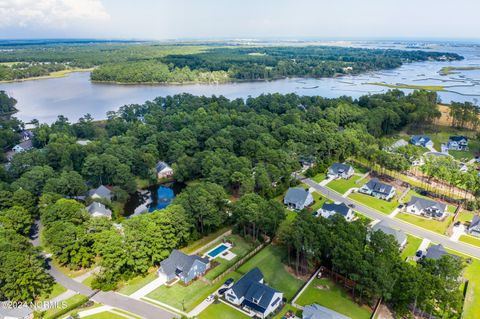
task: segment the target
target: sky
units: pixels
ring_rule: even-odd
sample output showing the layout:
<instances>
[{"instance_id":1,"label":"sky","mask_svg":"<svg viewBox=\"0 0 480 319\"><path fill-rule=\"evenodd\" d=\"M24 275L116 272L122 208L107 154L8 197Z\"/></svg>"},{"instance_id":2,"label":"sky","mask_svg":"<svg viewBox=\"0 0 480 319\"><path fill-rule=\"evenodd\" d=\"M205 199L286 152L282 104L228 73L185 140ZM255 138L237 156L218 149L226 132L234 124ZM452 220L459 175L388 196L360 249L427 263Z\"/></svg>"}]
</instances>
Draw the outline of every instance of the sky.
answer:
<instances>
[{"instance_id":1,"label":"sky","mask_svg":"<svg viewBox=\"0 0 480 319\"><path fill-rule=\"evenodd\" d=\"M263 38L380 39L410 38L425 39L480 39L479 0L335 0L0 0L0 39L41 38L88 38L165 40L172 39Z\"/></svg>"}]
</instances>

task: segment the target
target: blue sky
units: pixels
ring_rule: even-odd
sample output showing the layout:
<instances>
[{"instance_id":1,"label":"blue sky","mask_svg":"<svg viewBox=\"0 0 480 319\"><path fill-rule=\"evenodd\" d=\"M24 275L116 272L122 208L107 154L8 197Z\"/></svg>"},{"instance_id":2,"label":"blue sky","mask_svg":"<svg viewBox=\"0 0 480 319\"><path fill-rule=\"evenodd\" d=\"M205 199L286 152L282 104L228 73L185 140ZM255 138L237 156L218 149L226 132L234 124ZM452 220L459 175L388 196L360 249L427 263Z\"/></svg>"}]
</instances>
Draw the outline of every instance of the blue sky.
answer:
<instances>
[{"instance_id":1,"label":"blue sky","mask_svg":"<svg viewBox=\"0 0 480 319\"><path fill-rule=\"evenodd\" d=\"M0 38L53 38L64 37L97 38L174 39L197 38L290 38L312 37L326 39L381 38L405 38L476 39L480 38L479 0L404 0L400 1L386 0L226 0L9 0L0 0Z\"/></svg>"}]
</instances>

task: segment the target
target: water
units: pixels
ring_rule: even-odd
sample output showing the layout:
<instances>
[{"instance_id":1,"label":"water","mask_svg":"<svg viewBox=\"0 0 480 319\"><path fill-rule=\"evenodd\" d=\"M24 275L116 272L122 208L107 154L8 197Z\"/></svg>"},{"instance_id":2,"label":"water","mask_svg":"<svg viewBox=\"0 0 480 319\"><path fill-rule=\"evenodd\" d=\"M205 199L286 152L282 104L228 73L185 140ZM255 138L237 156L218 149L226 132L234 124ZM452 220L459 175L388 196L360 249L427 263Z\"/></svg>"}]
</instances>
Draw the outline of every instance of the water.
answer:
<instances>
[{"instance_id":1,"label":"water","mask_svg":"<svg viewBox=\"0 0 480 319\"><path fill-rule=\"evenodd\" d=\"M208 257L209 256L212 258L214 258L221 253L229 248L229 247L223 244L213 250L208 253Z\"/></svg>"},{"instance_id":2,"label":"water","mask_svg":"<svg viewBox=\"0 0 480 319\"><path fill-rule=\"evenodd\" d=\"M386 92L389 88L367 84L374 82L384 82L392 84L401 83L419 85L445 85L448 91L438 93L443 102L459 101L475 101L480 98L480 70L472 71L464 71L446 76L440 76L437 72L444 66L480 66L480 46L454 46L436 45L431 48L437 51L455 52L464 56L466 60L451 62L426 62L406 64L397 69L385 71L371 72L355 76L348 76L337 78L313 79L287 79L271 81L219 84L217 85L202 84L188 85L122 85L90 83L88 73L74 73L64 78L49 79L0 84L0 88L18 100L19 118L26 121L36 118L41 122L52 123L60 113L73 121L89 112L95 119L104 119L108 111L113 111L126 104L143 103L156 97L178 94L186 92L196 95L222 95L228 98L242 98L253 97L266 93L295 93L301 95L318 95L331 98L347 95L355 98L362 95ZM379 46L379 44L369 44L364 46ZM395 43L394 48L403 47ZM406 89L407 93L413 91Z\"/></svg>"}]
</instances>

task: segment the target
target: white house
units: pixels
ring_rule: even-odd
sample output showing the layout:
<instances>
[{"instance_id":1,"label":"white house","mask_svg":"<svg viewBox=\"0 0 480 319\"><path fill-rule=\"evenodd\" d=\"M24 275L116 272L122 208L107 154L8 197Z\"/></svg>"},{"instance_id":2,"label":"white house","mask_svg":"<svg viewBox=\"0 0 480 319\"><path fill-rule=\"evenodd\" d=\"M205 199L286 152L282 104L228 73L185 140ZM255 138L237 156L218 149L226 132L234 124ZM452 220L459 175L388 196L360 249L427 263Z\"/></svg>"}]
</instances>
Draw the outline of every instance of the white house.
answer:
<instances>
[{"instance_id":1,"label":"white house","mask_svg":"<svg viewBox=\"0 0 480 319\"><path fill-rule=\"evenodd\" d=\"M311 195L309 191L302 188L289 188L284 198L284 204L288 206L290 209L301 210L310 205L314 202L313 196Z\"/></svg>"},{"instance_id":2,"label":"white house","mask_svg":"<svg viewBox=\"0 0 480 319\"><path fill-rule=\"evenodd\" d=\"M30 308L25 306L19 307L13 307L1 306L2 301L0 301L0 319L33 319L34 317L33 310Z\"/></svg>"},{"instance_id":3,"label":"white house","mask_svg":"<svg viewBox=\"0 0 480 319\"><path fill-rule=\"evenodd\" d=\"M33 149L33 144L32 140L26 140L14 146L12 149L13 152L18 153L24 152L29 150Z\"/></svg>"},{"instance_id":4,"label":"white house","mask_svg":"<svg viewBox=\"0 0 480 319\"><path fill-rule=\"evenodd\" d=\"M362 193L381 199L389 201L390 200L395 196L395 187L392 186L381 182L376 178L373 178L367 183L362 186L359 190L360 193Z\"/></svg>"},{"instance_id":5,"label":"white house","mask_svg":"<svg viewBox=\"0 0 480 319\"><path fill-rule=\"evenodd\" d=\"M93 202L86 208L89 213L92 217L105 217L111 219L112 213L112 211L107 208L106 207L104 204L96 202Z\"/></svg>"},{"instance_id":6,"label":"white house","mask_svg":"<svg viewBox=\"0 0 480 319\"><path fill-rule=\"evenodd\" d=\"M464 136L450 136L447 145L447 147L449 150L453 150L464 151L468 150L468 138Z\"/></svg>"},{"instance_id":7,"label":"white house","mask_svg":"<svg viewBox=\"0 0 480 319\"><path fill-rule=\"evenodd\" d=\"M428 217L432 217L441 219L444 216L447 206L446 204L440 203L429 199L412 196L410 201L406 207L406 212L417 215L423 215Z\"/></svg>"},{"instance_id":8,"label":"white house","mask_svg":"<svg viewBox=\"0 0 480 319\"><path fill-rule=\"evenodd\" d=\"M417 135L416 136L412 136L410 143L417 146L421 146L427 148L432 148L434 144L430 137L429 136L425 136Z\"/></svg>"},{"instance_id":9,"label":"white house","mask_svg":"<svg viewBox=\"0 0 480 319\"><path fill-rule=\"evenodd\" d=\"M253 313L260 318L266 318L280 306L283 304L283 293L280 292L268 286L264 282L264 277L262 273L258 268L254 268L246 274L229 289L225 293L225 299L234 305L242 308Z\"/></svg>"},{"instance_id":10,"label":"white house","mask_svg":"<svg viewBox=\"0 0 480 319\"><path fill-rule=\"evenodd\" d=\"M169 178L174 175L172 174L174 173L172 168L169 165L162 161L160 161L156 164L155 168L157 176L157 178L161 179L165 178Z\"/></svg>"},{"instance_id":11,"label":"white house","mask_svg":"<svg viewBox=\"0 0 480 319\"><path fill-rule=\"evenodd\" d=\"M344 203L324 203L322 207L318 210L316 216L321 216L325 218L329 218L337 214L338 214L344 217L346 221L352 221L355 216L353 210Z\"/></svg>"},{"instance_id":12,"label":"white house","mask_svg":"<svg viewBox=\"0 0 480 319\"><path fill-rule=\"evenodd\" d=\"M353 176L354 172L354 170L352 166L344 163L335 163L328 169L327 176L330 177L348 179Z\"/></svg>"}]
</instances>

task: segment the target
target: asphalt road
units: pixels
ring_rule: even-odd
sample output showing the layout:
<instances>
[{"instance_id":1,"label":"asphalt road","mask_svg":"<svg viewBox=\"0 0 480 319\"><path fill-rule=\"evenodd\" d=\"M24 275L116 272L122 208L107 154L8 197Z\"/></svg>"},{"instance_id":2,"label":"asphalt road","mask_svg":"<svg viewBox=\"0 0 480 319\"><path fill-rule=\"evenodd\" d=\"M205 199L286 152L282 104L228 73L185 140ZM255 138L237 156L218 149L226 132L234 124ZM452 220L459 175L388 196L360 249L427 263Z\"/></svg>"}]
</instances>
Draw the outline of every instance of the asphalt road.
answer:
<instances>
[{"instance_id":1,"label":"asphalt road","mask_svg":"<svg viewBox=\"0 0 480 319\"><path fill-rule=\"evenodd\" d=\"M352 204L355 205L354 211L355 210L371 218L379 220L385 220L391 227L402 230L407 233L423 238L429 239L431 242L436 243L470 256L475 257L480 259L480 248L461 242L454 242L447 237L395 218L391 218L387 215L379 212L371 208L352 200L343 197L338 193L326 187L322 186L310 179L299 176L297 178L317 191L336 202L342 202L348 205Z\"/></svg>"},{"instance_id":2,"label":"asphalt road","mask_svg":"<svg viewBox=\"0 0 480 319\"><path fill-rule=\"evenodd\" d=\"M134 299L114 292L105 292L93 290L87 286L74 280L67 276L54 266L47 260L49 266L48 273L54 278L56 282L68 289L89 297L92 300L99 303L129 312L146 319L166 319L179 318L179 316L165 310L143 301ZM40 246L40 243L38 234L41 229L41 224L37 221L35 225L37 233L32 236L31 241L34 246Z\"/></svg>"}]
</instances>

